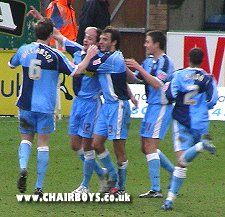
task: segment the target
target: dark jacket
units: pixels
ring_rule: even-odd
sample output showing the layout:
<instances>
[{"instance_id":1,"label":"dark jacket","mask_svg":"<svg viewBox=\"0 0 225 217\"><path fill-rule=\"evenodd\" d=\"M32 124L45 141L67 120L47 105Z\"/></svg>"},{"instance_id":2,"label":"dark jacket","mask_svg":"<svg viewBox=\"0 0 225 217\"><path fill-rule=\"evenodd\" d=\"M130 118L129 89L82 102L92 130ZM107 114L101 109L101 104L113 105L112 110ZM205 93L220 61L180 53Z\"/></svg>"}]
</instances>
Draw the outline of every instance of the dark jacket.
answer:
<instances>
[{"instance_id":1,"label":"dark jacket","mask_svg":"<svg viewBox=\"0 0 225 217\"><path fill-rule=\"evenodd\" d=\"M98 28L103 29L107 26L110 25L110 14L108 10L109 5L108 1L92 0L86 0L86 1L83 6L82 9L79 19L79 28L77 41L78 43L83 44L84 33L86 28L90 26L93 26Z\"/></svg>"}]
</instances>

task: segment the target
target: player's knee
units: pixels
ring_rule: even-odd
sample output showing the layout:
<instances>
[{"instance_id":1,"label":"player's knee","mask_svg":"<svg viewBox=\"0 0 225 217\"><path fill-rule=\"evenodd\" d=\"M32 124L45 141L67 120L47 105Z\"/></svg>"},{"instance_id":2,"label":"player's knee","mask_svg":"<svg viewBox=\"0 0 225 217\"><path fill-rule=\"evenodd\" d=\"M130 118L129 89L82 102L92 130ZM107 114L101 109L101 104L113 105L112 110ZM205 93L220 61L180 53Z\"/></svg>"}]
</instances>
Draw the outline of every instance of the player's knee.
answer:
<instances>
[{"instance_id":1,"label":"player's knee","mask_svg":"<svg viewBox=\"0 0 225 217\"><path fill-rule=\"evenodd\" d=\"M146 154L145 149L142 145L141 147L141 152L145 154Z\"/></svg>"},{"instance_id":2,"label":"player's knee","mask_svg":"<svg viewBox=\"0 0 225 217\"><path fill-rule=\"evenodd\" d=\"M145 154L149 153L148 152L148 146L145 144L144 143L141 147L141 151Z\"/></svg>"},{"instance_id":3,"label":"player's knee","mask_svg":"<svg viewBox=\"0 0 225 217\"><path fill-rule=\"evenodd\" d=\"M185 159L183 154L179 157L178 162L178 164L179 166L184 168L187 167L190 163L191 162L187 162Z\"/></svg>"},{"instance_id":4,"label":"player's knee","mask_svg":"<svg viewBox=\"0 0 225 217\"><path fill-rule=\"evenodd\" d=\"M98 154L104 152L105 150L105 148L103 144L95 144L94 142L93 147L97 154L98 152Z\"/></svg>"},{"instance_id":5,"label":"player's knee","mask_svg":"<svg viewBox=\"0 0 225 217\"><path fill-rule=\"evenodd\" d=\"M146 155L150 153L155 153L156 151L156 149L152 146L148 144L144 144L142 147L142 152Z\"/></svg>"},{"instance_id":6,"label":"player's knee","mask_svg":"<svg viewBox=\"0 0 225 217\"><path fill-rule=\"evenodd\" d=\"M77 150L74 150L78 156L80 156L84 155L84 151L83 148L81 148Z\"/></svg>"},{"instance_id":7,"label":"player's knee","mask_svg":"<svg viewBox=\"0 0 225 217\"><path fill-rule=\"evenodd\" d=\"M119 162L126 162L127 160L125 152L120 152L122 153L117 153L116 155L118 163Z\"/></svg>"},{"instance_id":8,"label":"player's knee","mask_svg":"<svg viewBox=\"0 0 225 217\"><path fill-rule=\"evenodd\" d=\"M82 145L80 144L71 143L70 145L72 150L76 151L76 152L80 150L81 148L82 150Z\"/></svg>"}]
</instances>

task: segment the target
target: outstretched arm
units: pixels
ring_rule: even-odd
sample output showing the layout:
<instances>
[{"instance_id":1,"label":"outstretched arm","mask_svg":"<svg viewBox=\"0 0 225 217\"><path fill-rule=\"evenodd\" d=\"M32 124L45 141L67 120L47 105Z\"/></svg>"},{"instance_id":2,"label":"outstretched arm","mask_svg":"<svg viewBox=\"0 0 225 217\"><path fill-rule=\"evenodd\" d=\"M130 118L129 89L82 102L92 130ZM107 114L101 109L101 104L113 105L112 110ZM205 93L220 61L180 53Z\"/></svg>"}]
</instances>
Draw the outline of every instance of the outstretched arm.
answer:
<instances>
[{"instance_id":1,"label":"outstretched arm","mask_svg":"<svg viewBox=\"0 0 225 217\"><path fill-rule=\"evenodd\" d=\"M127 66L128 67L139 71L139 72L142 76L146 82L147 83L153 87L153 88L157 89L162 87L162 83L155 77L151 75L147 72L145 70L138 62L137 64L137 61L133 59L126 59L125 62Z\"/></svg>"},{"instance_id":2,"label":"outstretched arm","mask_svg":"<svg viewBox=\"0 0 225 217\"><path fill-rule=\"evenodd\" d=\"M30 6L31 10L25 15L28 16L32 16L36 19L39 20L44 18L41 14L34 6Z\"/></svg>"},{"instance_id":3,"label":"outstretched arm","mask_svg":"<svg viewBox=\"0 0 225 217\"><path fill-rule=\"evenodd\" d=\"M34 6L30 6L31 10L25 15L28 16L32 16L36 19L39 20L44 18L41 14ZM64 36L54 27L53 34L54 39L57 40L61 47L62 47L63 43Z\"/></svg>"}]
</instances>

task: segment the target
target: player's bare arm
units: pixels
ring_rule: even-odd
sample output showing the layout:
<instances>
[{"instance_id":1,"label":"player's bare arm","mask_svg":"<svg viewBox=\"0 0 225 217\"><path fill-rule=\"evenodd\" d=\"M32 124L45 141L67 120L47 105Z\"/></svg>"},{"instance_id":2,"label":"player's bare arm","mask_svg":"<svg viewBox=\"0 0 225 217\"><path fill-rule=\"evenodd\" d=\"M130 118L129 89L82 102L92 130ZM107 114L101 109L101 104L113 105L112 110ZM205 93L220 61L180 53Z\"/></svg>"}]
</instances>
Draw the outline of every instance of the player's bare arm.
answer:
<instances>
[{"instance_id":1,"label":"player's bare arm","mask_svg":"<svg viewBox=\"0 0 225 217\"><path fill-rule=\"evenodd\" d=\"M136 60L132 59L125 59L125 62L128 68L131 68L139 71L139 72L143 77L147 83L153 87L153 88L158 89L162 87L162 84L158 79L151 75L147 72L145 70Z\"/></svg>"},{"instance_id":2,"label":"player's bare arm","mask_svg":"<svg viewBox=\"0 0 225 217\"><path fill-rule=\"evenodd\" d=\"M87 67L90 61L99 51L96 45L92 45L88 48L87 53L85 57L81 63L79 65L78 63L78 68L75 74L75 76L79 76Z\"/></svg>"}]
</instances>

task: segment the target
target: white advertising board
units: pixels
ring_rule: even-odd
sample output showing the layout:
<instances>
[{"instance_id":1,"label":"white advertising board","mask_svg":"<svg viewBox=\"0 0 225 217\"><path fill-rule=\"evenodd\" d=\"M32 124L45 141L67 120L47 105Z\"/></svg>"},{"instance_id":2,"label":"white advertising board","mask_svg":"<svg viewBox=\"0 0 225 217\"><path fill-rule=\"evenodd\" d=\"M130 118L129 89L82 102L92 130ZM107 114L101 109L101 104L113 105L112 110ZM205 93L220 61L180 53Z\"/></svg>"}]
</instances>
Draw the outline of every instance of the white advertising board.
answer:
<instances>
[{"instance_id":1,"label":"white advertising board","mask_svg":"<svg viewBox=\"0 0 225 217\"><path fill-rule=\"evenodd\" d=\"M143 118L146 111L147 105L146 100L145 89L144 85L140 84L129 84L131 90L135 97L139 102L139 105L137 109L134 109L134 105L130 102L131 110L131 117L134 118ZM217 103L212 110L209 111L209 119L212 120L221 120L225 121L225 87L218 87L219 97Z\"/></svg>"}]
</instances>

